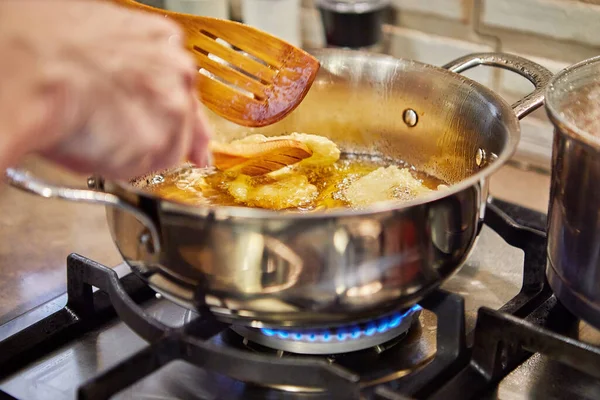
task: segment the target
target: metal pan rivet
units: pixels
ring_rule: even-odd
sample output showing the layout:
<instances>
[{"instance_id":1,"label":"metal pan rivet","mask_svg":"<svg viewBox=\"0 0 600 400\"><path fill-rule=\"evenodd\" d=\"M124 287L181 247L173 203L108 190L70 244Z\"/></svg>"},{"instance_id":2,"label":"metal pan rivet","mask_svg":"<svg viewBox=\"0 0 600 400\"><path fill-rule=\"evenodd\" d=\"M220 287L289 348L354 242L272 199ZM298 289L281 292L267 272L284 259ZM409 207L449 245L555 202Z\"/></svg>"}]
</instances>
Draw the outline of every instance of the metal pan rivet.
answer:
<instances>
[{"instance_id":1,"label":"metal pan rivet","mask_svg":"<svg viewBox=\"0 0 600 400\"><path fill-rule=\"evenodd\" d=\"M96 179L93 177L89 177L87 180L87 187L90 189L95 189L96 187Z\"/></svg>"},{"instance_id":2,"label":"metal pan rivet","mask_svg":"<svg viewBox=\"0 0 600 400\"><path fill-rule=\"evenodd\" d=\"M418 122L418 116L416 112L412 109L407 109L403 111L403 120L407 126L412 127L416 126Z\"/></svg>"},{"instance_id":3,"label":"metal pan rivet","mask_svg":"<svg viewBox=\"0 0 600 400\"><path fill-rule=\"evenodd\" d=\"M484 163L486 155L485 150L484 150L480 148L477 151L476 155L475 160L477 166L482 167Z\"/></svg>"},{"instance_id":4,"label":"metal pan rivet","mask_svg":"<svg viewBox=\"0 0 600 400\"><path fill-rule=\"evenodd\" d=\"M154 251L154 247L151 235L149 232L144 231L139 237L139 241L140 245L144 248L146 252L151 253L155 252Z\"/></svg>"}]
</instances>

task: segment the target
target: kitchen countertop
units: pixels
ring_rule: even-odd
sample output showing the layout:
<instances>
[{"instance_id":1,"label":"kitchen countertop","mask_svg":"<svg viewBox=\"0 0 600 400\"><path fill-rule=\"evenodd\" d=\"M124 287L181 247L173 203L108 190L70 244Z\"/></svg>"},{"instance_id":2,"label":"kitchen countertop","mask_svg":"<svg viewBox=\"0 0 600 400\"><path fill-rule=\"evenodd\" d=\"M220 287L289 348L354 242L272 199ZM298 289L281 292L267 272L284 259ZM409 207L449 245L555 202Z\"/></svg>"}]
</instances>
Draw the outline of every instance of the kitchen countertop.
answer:
<instances>
[{"instance_id":1,"label":"kitchen countertop","mask_svg":"<svg viewBox=\"0 0 600 400\"><path fill-rule=\"evenodd\" d=\"M3 185L0 189L0 207L5 211L0 224L0 234L3 239L0 243L0 324L63 293L66 287L65 260L70 253L77 253L109 266L117 265L121 260L108 231L103 207L79 204L56 200L43 199ZM491 193L498 198L517 203L543 212L547 209L549 176L532 171L527 171L508 165L496 172L491 181ZM23 165L30 171L52 177L56 181L83 187L87 179L66 173L39 159L31 158Z\"/></svg>"},{"instance_id":2,"label":"kitchen countertop","mask_svg":"<svg viewBox=\"0 0 600 400\"><path fill-rule=\"evenodd\" d=\"M5 184L0 187L0 208L5 211L0 223L0 277L0 321L4 321L47 301L63 293L66 287L66 275L65 264L67 256L73 252L81 254L107 265L116 265L121 260L107 229L103 207L46 199L22 192ZM49 164L38 159L33 158L24 163L24 167L40 176L50 176L62 183L70 183L82 187L87 179L65 173Z\"/></svg>"}]
</instances>

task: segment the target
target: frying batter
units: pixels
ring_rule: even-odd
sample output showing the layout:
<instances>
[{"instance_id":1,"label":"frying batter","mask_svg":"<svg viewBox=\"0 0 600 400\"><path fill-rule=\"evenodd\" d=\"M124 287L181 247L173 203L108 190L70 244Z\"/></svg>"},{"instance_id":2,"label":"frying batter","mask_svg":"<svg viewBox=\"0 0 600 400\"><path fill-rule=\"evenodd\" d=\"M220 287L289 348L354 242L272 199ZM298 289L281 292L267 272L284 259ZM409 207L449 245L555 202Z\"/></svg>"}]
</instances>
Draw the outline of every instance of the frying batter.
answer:
<instances>
[{"instance_id":1,"label":"frying batter","mask_svg":"<svg viewBox=\"0 0 600 400\"><path fill-rule=\"evenodd\" d=\"M241 174L234 169L223 171L216 171L188 167L167 178L166 182L154 188L161 196L191 204L202 205L239 205L276 210L297 211L316 211L343 207L362 208L377 202L389 200L407 201L429 193L437 188L441 181L419 172L407 165L386 159L376 158L366 155L342 155L337 145L326 137L303 133L293 133L287 136L267 137L260 135L252 135L235 142L253 143L282 139L294 139L302 142L312 150L312 156L294 164L261 176L252 177Z\"/></svg>"},{"instance_id":2,"label":"frying batter","mask_svg":"<svg viewBox=\"0 0 600 400\"><path fill-rule=\"evenodd\" d=\"M378 202L393 200L401 200L405 201L412 200L421 195L424 195L432 191L424 185L422 181L417 179L413 176L408 168L399 168L394 165L386 168L381 167L353 182L344 192L346 200L352 207L358 208L365 207Z\"/></svg>"}]
</instances>

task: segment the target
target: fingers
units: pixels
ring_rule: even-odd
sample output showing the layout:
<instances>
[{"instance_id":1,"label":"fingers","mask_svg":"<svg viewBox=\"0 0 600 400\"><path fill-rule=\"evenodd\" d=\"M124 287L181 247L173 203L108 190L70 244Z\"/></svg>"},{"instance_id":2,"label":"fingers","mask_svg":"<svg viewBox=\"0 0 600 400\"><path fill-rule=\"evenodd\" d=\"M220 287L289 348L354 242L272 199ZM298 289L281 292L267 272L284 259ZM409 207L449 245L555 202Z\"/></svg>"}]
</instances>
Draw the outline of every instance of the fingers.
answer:
<instances>
[{"instance_id":1,"label":"fingers","mask_svg":"<svg viewBox=\"0 0 600 400\"><path fill-rule=\"evenodd\" d=\"M54 13L61 23L44 24L45 34L38 34L29 41L43 58L44 74L40 74L39 81L48 80L51 74L68 96L60 103L54 102L53 115L60 116L62 123L47 118L58 133L48 138L38 150L52 160L80 173L97 173L111 179L127 179L150 172L169 168L187 160L199 166L205 166L210 163L208 144L211 134L208 123L197 98L196 79L198 72L194 59L183 46L184 36L179 26L159 16L96 2L58 1L42 12L32 7L33 12L39 13L40 25L45 22L44 13ZM22 29L22 35L28 35L30 30ZM85 19L85 24L70 23ZM45 38L37 49L40 36ZM36 104L33 98L24 103Z\"/></svg>"}]
</instances>

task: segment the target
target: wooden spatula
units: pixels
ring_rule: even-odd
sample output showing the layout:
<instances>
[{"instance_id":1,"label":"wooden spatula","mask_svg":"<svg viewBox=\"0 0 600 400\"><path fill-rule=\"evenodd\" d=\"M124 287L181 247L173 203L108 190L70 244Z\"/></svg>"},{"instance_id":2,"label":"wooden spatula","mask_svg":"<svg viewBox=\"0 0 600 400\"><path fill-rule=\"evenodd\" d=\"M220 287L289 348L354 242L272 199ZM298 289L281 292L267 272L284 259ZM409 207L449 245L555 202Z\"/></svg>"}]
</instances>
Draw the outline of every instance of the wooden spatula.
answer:
<instances>
[{"instance_id":1,"label":"wooden spatula","mask_svg":"<svg viewBox=\"0 0 600 400\"><path fill-rule=\"evenodd\" d=\"M173 12L144 5L134 0L113 0L114 2L163 15L179 24L185 32L187 49L194 55L200 72L198 87L200 100L210 109L219 115L239 125L254 127L266 126L278 121L294 110L306 95L320 67L318 60L306 52L278 38L246 25L232 21Z\"/></svg>"},{"instance_id":2,"label":"wooden spatula","mask_svg":"<svg viewBox=\"0 0 600 400\"><path fill-rule=\"evenodd\" d=\"M294 164L312 155L312 152L306 145L299 141L290 139L282 139L255 143L240 143L226 144L215 142L211 142L209 146L213 157L213 165L220 170L226 170L235 167L242 173L251 176L256 176L265 174L282 168L289 165Z\"/></svg>"}]
</instances>

